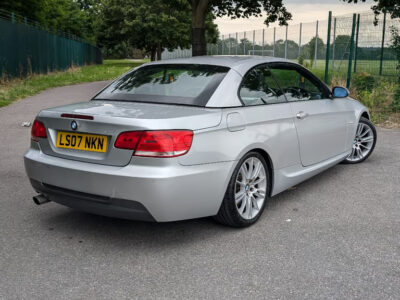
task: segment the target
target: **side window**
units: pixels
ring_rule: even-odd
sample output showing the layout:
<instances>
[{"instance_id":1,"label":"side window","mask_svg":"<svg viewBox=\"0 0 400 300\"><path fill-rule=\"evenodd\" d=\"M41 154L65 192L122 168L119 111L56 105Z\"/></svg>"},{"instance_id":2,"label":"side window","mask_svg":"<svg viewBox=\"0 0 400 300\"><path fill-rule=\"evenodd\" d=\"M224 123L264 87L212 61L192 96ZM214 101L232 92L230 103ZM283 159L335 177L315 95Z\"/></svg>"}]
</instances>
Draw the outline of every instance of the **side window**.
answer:
<instances>
[{"instance_id":1,"label":"side window","mask_svg":"<svg viewBox=\"0 0 400 300\"><path fill-rule=\"evenodd\" d=\"M290 66L271 66L270 68L271 72L279 84L288 101L297 101L316 100L330 97L326 93L325 89L318 83L312 78L308 78L307 74L302 74L297 68Z\"/></svg>"},{"instance_id":2,"label":"side window","mask_svg":"<svg viewBox=\"0 0 400 300\"><path fill-rule=\"evenodd\" d=\"M270 70L264 66L260 66L254 68L247 73L244 78L239 93L242 100L246 107L247 106L265 104L273 104L286 102L285 98L276 82L272 76Z\"/></svg>"}]
</instances>

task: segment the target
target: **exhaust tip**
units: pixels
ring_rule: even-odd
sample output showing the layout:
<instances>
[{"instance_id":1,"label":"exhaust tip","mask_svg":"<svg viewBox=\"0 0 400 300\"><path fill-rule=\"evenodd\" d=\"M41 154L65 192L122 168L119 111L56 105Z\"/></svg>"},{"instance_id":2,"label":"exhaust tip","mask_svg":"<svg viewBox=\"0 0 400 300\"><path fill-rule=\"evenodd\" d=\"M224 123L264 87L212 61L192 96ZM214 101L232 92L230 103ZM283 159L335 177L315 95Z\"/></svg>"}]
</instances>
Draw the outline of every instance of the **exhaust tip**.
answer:
<instances>
[{"instance_id":1,"label":"exhaust tip","mask_svg":"<svg viewBox=\"0 0 400 300\"><path fill-rule=\"evenodd\" d=\"M43 194L39 194L39 195L33 197L33 200L36 205L40 205L50 202L51 200L44 195Z\"/></svg>"}]
</instances>

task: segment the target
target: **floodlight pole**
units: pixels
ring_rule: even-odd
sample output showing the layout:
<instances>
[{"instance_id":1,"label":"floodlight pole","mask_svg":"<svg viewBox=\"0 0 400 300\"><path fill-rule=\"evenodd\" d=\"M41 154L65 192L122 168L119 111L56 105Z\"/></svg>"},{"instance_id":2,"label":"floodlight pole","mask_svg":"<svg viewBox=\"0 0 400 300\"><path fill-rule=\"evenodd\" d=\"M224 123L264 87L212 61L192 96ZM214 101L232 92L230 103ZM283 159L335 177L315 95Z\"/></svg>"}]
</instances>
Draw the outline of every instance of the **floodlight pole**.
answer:
<instances>
[{"instance_id":1,"label":"floodlight pole","mask_svg":"<svg viewBox=\"0 0 400 300\"><path fill-rule=\"evenodd\" d=\"M302 56L301 55L301 49L302 45L301 47L302 39L302 23L300 23L299 34L299 42L298 57Z\"/></svg>"},{"instance_id":2,"label":"floodlight pole","mask_svg":"<svg viewBox=\"0 0 400 300\"><path fill-rule=\"evenodd\" d=\"M356 72L357 68L357 64L358 48L359 34L360 18L360 14L358 14L357 18L356 31L356 35L355 48L354 65L354 73Z\"/></svg>"},{"instance_id":3,"label":"floodlight pole","mask_svg":"<svg viewBox=\"0 0 400 300\"><path fill-rule=\"evenodd\" d=\"M275 50L276 36L276 27L274 27L273 36L273 57L275 57Z\"/></svg>"},{"instance_id":4,"label":"floodlight pole","mask_svg":"<svg viewBox=\"0 0 400 300\"><path fill-rule=\"evenodd\" d=\"M384 46L385 40L386 22L386 9L384 12L383 28L382 37L381 49L380 62L379 75L382 75L383 68L383 64Z\"/></svg>"},{"instance_id":5,"label":"floodlight pole","mask_svg":"<svg viewBox=\"0 0 400 300\"><path fill-rule=\"evenodd\" d=\"M356 14L353 14L352 30L351 34L350 47L350 51L348 63L348 69L347 76L346 87L349 88L351 83L352 63L354 52L354 39L355 35L356 19Z\"/></svg>"},{"instance_id":6,"label":"floodlight pole","mask_svg":"<svg viewBox=\"0 0 400 300\"><path fill-rule=\"evenodd\" d=\"M264 56L264 44L265 40L264 42L265 34L265 29L263 29L262 34L262 54L260 55Z\"/></svg>"},{"instance_id":7,"label":"floodlight pole","mask_svg":"<svg viewBox=\"0 0 400 300\"><path fill-rule=\"evenodd\" d=\"M330 44L331 30L332 12L333 11L329 11L328 22L328 27L326 52L325 71L325 76L324 80L326 84L328 84L329 74L329 68L330 50Z\"/></svg>"},{"instance_id":8,"label":"floodlight pole","mask_svg":"<svg viewBox=\"0 0 400 300\"><path fill-rule=\"evenodd\" d=\"M316 68L317 63L317 59L318 43L318 30L319 22L317 19L316 24L316 28L315 45L314 62L314 68Z\"/></svg>"},{"instance_id":9,"label":"floodlight pole","mask_svg":"<svg viewBox=\"0 0 400 300\"><path fill-rule=\"evenodd\" d=\"M252 49L253 53L252 54L254 57L255 47L255 30L253 30L253 42Z\"/></svg>"},{"instance_id":10,"label":"floodlight pole","mask_svg":"<svg viewBox=\"0 0 400 300\"><path fill-rule=\"evenodd\" d=\"M337 20L335 16L334 20L334 24L333 37L332 54L332 72L334 71L335 55L336 38L336 26Z\"/></svg>"},{"instance_id":11,"label":"floodlight pole","mask_svg":"<svg viewBox=\"0 0 400 300\"><path fill-rule=\"evenodd\" d=\"M231 36L230 34L228 35L229 43L228 53L230 56L231 52L231 38L230 40Z\"/></svg>"},{"instance_id":12,"label":"floodlight pole","mask_svg":"<svg viewBox=\"0 0 400 300\"><path fill-rule=\"evenodd\" d=\"M244 32L243 47L243 55L246 55L246 42L245 44L246 40L246 32Z\"/></svg>"},{"instance_id":13,"label":"floodlight pole","mask_svg":"<svg viewBox=\"0 0 400 300\"><path fill-rule=\"evenodd\" d=\"M224 35L222 35L221 43L222 41L221 47L221 51L222 53L220 54L224 55Z\"/></svg>"},{"instance_id":14,"label":"floodlight pole","mask_svg":"<svg viewBox=\"0 0 400 300\"><path fill-rule=\"evenodd\" d=\"M287 46L288 32L288 25L286 25L285 40L285 59L287 59Z\"/></svg>"}]
</instances>

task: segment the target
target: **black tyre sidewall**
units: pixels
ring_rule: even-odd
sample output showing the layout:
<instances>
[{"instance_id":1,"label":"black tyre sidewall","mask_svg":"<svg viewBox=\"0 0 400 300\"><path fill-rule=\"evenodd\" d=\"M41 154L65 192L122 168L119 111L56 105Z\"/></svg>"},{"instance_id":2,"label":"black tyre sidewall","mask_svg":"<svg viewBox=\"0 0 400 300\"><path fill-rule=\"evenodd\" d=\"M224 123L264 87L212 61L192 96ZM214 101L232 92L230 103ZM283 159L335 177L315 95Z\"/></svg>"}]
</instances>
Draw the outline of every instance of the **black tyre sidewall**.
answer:
<instances>
[{"instance_id":1,"label":"black tyre sidewall","mask_svg":"<svg viewBox=\"0 0 400 300\"><path fill-rule=\"evenodd\" d=\"M233 173L228 186L223 202L220 209L219 215L222 213L221 210L225 210L223 214L226 216L222 222L235 227L246 227L251 225L255 223L259 218L261 216L266 204L269 193L269 185L270 181L269 174L269 170L266 162L264 158L260 153L252 151L246 154L238 163ZM266 194L264 202L257 216L250 220L243 218L239 213L236 206L235 199L235 188L236 178L241 167L244 161L251 157L259 158L265 169L267 183L266 186ZM219 216L216 220L220 220Z\"/></svg>"}]
</instances>

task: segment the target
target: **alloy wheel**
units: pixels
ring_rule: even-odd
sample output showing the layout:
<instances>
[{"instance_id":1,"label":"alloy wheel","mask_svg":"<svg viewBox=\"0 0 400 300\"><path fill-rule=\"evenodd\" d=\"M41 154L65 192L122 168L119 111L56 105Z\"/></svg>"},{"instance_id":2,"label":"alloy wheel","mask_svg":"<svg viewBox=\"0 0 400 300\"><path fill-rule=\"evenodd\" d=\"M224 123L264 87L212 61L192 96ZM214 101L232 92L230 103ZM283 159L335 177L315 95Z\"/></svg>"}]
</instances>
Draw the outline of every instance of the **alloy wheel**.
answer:
<instances>
[{"instance_id":1,"label":"alloy wheel","mask_svg":"<svg viewBox=\"0 0 400 300\"><path fill-rule=\"evenodd\" d=\"M248 220L255 218L260 212L260 211L263 206L266 196L267 180L265 167L258 157L251 157L244 161L240 168L235 181L235 202L237 210L241 217Z\"/></svg>"},{"instance_id":2,"label":"alloy wheel","mask_svg":"<svg viewBox=\"0 0 400 300\"><path fill-rule=\"evenodd\" d=\"M371 128L367 124L359 122L357 129L356 135L353 141L353 145L351 154L346 159L351 162L357 162L363 160L367 156L368 156L371 151L373 147L374 141L374 134Z\"/></svg>"}]
</instances>

